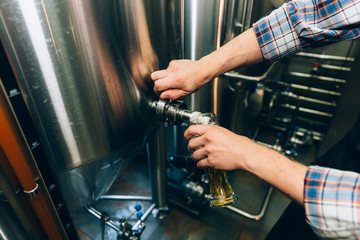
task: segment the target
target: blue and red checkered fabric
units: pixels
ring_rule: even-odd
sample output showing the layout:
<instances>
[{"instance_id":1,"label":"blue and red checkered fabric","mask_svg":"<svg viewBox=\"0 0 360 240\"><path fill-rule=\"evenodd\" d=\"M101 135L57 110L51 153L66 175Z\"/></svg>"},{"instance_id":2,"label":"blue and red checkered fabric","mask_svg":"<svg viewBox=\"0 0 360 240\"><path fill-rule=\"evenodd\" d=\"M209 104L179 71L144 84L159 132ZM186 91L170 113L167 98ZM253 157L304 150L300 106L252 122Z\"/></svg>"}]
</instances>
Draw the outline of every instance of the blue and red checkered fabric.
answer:
<instances>
[{"instance_id":1,"label":"blue and red checkered fabric","mask_svg":"<svg viewBox=\"0 0 360 240\"><path fill-rule=\"evenodd\" d=\"M310 166L306 174L304 184L304 204L308 223L319 237L327 239L360 239L360 174L348 171L342 171L334 169L317 166Z\"/></svg>"},{"instance_id":2,"label":"blue and red checkered fabric","mask_svg":"<svg viewBox=\"0 0 360 240\"><path fill-rule=\"evenodd\" d=\"M264 58L270 61L275 61L285 56L304 50L313 48L348 39L354 39L360 37L360 0L292 0L284 4L267 15L255 23L253 27L263 54Z\"/></svg>"}]
</instances>

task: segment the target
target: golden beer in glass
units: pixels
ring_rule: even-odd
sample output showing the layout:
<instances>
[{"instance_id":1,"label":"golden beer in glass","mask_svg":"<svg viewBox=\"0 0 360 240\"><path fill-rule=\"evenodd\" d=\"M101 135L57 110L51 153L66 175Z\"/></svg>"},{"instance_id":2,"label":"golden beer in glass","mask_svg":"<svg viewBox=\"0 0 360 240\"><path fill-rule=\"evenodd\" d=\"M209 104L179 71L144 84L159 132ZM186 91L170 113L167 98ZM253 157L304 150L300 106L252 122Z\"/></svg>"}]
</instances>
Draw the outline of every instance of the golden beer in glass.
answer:
<instances>
[{"instance_id":1,"label":"golden beer in glass","mask_svg":"<svg viewBox=\"0 0 360 240\"><path fill-rule=\"evenodd\" d=\"M237 198L230 185L227 178L226 171L212 168L206 168L205 171L209 181L210 191L210 206L213 207L222 207L237 202Z\"/></svg>"},{"instance_id":2,"label":"golden beer in glass","mask_svg":"<svg viewBox=\"0 0 360 240\"><path fill-rule=\"evenodd\" d=\"M227 205L237 203L237 198L230 185L228 181L226 171L212 168L205 168L205 172L207 176L209 181L210 193L210 207L223 207ZM190 118L190 124L195 125L218 125L217 120L214 113L205 113L203 114L199 112Z\"/></svg>"}]
</instances>

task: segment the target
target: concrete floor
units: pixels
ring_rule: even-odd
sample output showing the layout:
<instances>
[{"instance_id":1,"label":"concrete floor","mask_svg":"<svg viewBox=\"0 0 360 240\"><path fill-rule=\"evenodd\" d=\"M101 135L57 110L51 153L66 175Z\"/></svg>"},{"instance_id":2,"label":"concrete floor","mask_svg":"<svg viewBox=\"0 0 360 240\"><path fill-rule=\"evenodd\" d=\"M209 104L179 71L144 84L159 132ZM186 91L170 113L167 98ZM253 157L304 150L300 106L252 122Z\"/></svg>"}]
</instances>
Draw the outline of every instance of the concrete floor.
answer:
<instances>
[{"instance_id":1,"label":"concrete floor","mask_svg":"<svg viewBox=\"0 0 360 240\"><path fill-rule=\"evenodd\" d=\"M257 221L249 219L243 216L226 209L220 208L215 209L205 206L202 210L199 216L188 214L174 206L170 205L169 211L166 217L160 220L152 215L144 222L146 226L141 236L141 239L148 240L171 240L222 239L235 240L239 239L254 240L262 240L270 230L290 202L288 198L278 191L274 190L271 196L268 207L263 218ZM250 173L242 171L236 171L227 174L230 176L230 182L239 200L234 206L244 211L254 214L258 214L260 210L269 187L269 185ZM143 196L151 196L150 183L148 174L147 161L144 157L140 156L134 160L120 177L119 177L106 194L130 195ZM94 207L101 212L105 211L110 215L111 219L118 223L119 219L128 217L134 208L135 204L141 204L144 212L152 203L146 201L100 200L94 203ZM100 239L100 221L84 209L82 209L74 213L74 222L78 230L80 238L85 240L96 239ZM116 239L117 235L113 229L107 226L106 229L105 239ZM308 160L315 156L315 151L309 150L301 158ZM129 219L132 225L136 222L135 216Z\"/></svg>"}]
</instances>

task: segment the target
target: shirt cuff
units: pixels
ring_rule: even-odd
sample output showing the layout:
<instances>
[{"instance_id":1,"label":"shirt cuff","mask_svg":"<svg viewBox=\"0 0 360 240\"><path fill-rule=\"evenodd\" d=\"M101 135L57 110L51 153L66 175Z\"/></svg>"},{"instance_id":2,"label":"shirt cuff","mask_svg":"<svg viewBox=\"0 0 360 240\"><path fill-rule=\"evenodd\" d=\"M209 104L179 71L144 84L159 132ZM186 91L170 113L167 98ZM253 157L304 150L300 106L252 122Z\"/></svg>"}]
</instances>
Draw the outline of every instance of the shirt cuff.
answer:
<instances>
[{"instance_id":1,"label":"shirt cuff","mask_svg":"<svg viewBox=\"0 0 360 240\"><path fill-rule=\"evenodd\" d=\"M313 231L319 236L323 238L338 238L351 239L360 236L360 206L359 202L360 198L359 189L360 189L359 180L360 175L354 172L344 171L316 166L310 166L306 174L304 182L304 205L308 224L312 227Z\"/></svg>"},{"instance_id":2,"label":"shirt cuff","mask_svg":"<svg viewBox=\"0 0 360 240\"><path fill-rule=\"evenodd\" d=\"M285 3L277 9L273 10L270 14L260 19L260 20L253 24L253 29L255 33L264 58L269 61L275 61L280 59L284 57L295 53L301 51L301 47L300 42L298 36L293 27L287 10L292 5Z\"/></svg>"}]
</instances>

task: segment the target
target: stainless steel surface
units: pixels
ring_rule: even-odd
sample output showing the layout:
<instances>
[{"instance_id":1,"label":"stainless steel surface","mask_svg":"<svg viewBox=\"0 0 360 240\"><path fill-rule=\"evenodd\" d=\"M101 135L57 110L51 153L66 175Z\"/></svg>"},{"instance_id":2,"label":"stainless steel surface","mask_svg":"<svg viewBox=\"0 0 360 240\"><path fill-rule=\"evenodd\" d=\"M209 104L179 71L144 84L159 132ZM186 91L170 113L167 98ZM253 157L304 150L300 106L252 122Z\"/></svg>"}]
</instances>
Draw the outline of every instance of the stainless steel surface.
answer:
<instances>
[{"instance_id":1,"label":"stainless steel surface","mask_svg":"<svg viewBox=\"0 0 360 240\"><path fill-rule=\"evenodd\" d=\"M144 229L146 220L157 206L154 202L148 207L143 215L132 225L129 222L131 215L126 219L121 219L120 224L115 221L110 219L110 217L107 213L101 212L95 208L91 206L87 207L87 211L100 220L101 227L100 228L100 233L101 239L105 239L105 232L106 234L105 225L110 227L115 230L117 235L117 239L133 239L129 237L131 236L135 236L139 237L141 233ZM139 238L134 238L135 240Z\"/></svg>"},{"instance_id":2,"label":"stainless steel surface","mask_svg":"<svg viewBox=\"0 0 360 240\"><path fill-rule=\"evenodd\" d=\"M120 195L103 195L98 199L101 200L136 200L151 201L152 199L152 197L148 196L142 196Z\"/></svg>"},{"instance_id":3,"label":"stainless steel surface","mask_svg":"<svg viewBox=\"0 0 360 240\"><path fill-rule=\"evenodd\" d=\"M156 218L156 208L145 221L146 226L141 235L141 239L152 240L171 240L176 239L180 240L195 239L227 239L231 240L244 239L260 240L265 238L266 234L271 228L286 207L290 200L274 189L271 196L267 210L263 217L258 221L254 221L228 209L214 209L205 206L197 216L189 214L174 206L171 207L168 215L163 219ZM236 204L236 208L252 213L256 214L260 212L269 186L253 175L245 172L234 172L231 179L236 192L239 193L239 200ZM144 193L150 194L151 187L148 178L147 159L141 154L138 158L133 161L125 171L115 182L107 194L113 194L117 192L121 192L125 194L135 194L144 195ZM144 211L151 206L150 202L136 201L123 201L101 200L95 202L94 206L100 214L103 210L109 213L115 224L119 224L116 220L129 216L133 210L135 204L142 204ZM80 222L81 239L87 240L94 239L99 239L99 219L90 215L87 211L81 210L85 213L77 215L76 220ZM116 239L116 230L110 227L106 227L108 239ZM129 221L130 224L134 224L138 220L133 216Z\"/></svg>"},{"instance_id":4,"label":"stainless steel surface","mask_svg":"<svg viewBox=\"0 0 360 240\"><path fill-rule=\"evenodd\" d=\"M152 194L152 202L156 204L158 209L164 214L169 210L168 202L167 185L167 168L166 149L166 145L165 130L161 128L156 134L154 134L151 140L147 146L149 170Z\"/></svg>"},{"instance_id":5,"label":"stainless steel surface","mask_svg":"<svg viewBox=\"0 0 360 240\"><path fill-rule=\"evenodd\" d=\"M249 134L248 119L247 121L246 110L248 102L247 98L249 94L249 89L253 88L252 83L243 83L246 81L259 81L267 79L272 72L277 70L274 65L267 62L262 62L250 66L246 66L238 68L224 74L221 78L222 86L220 89L221 94L218 95L219 109L216 113L221 125L237 133L247 135ZM225 44L246 30L252 27L252 24L268 13L276 7L274 2L281 2L282 0L277 1L257 0L259 1L247 0L228 0L226 3L226 13L221 44ZM233 104L228 104L228 102L232 102Z\"/></svg>"},{"instance_id":6,"label":"stainless steel surface","mask_svg":"<svg viewBox=\"0 0 360 240\"><path fill-rule=\"evenodd\" d=\"M13 210L8 202L0 201L0 239L6 240L15 239L19 240L34 239L26 232L14 211Z\"/></svg>"},{"instance_id":7,"label":"stainless steel surface","mask_svg":"<svg viewBox=\"0 0 360 240\"><path fill-rule=\"evenodd\" d=\"M197 60L206 55L219 48L221 44L222 32L224 22L226 1L222 0L181 0L181 5L175 7L174 16L178 17L175 21L180 23L181 57L186 59ZM187 106L188 110L192 111L209 112L217 113L219 106L221 97L222 87L221 81L216 79L204 86L196 92L183 98ZM167 152L167 156L190 156L187 150L187 145L183 138L184 127L175 126L167 130L167 139L173 139L172 143L168 141Z\"/></svg>"},{"instance_id":8,"label":"stainless steel surface","mask_svg":"<svg viewBox=\"0 0 360 240\"><path fill-rule=\"evenodd\" d=\"M76 207L85 205L99 197L116 177L121 169L142 146L149 134L156 129L153 116L149 111L147 102L155 98L149 74L158 68L158 59L152 43L160 37L148 29L155 29L153 24L164 15L157 16L159 1L152 5L139 0L90 2L69 0L59 2L38 0L22 1L5 0L0 3L1 23L0 21L1 39L26 99L30 111L48 156L60 182L68 204L72 203ZM162 48L160 55L168 49Z\"/></svg>"},{"instance_id":9,"label":"stainless steel surface","mask_svg":"<svg viewBox=\"0 0 360 240\"><path fill-rule=\"evenodd\" d=\"M352 56L355 56L354 62L348 77L346 86L343 91L342 96L340 100L337 104L337 108L328 130L320 147L316 156L320 157L335 144L351 129L359 115L360 107L359 95L360 85L359 78L360 80L360 60L359 55L360 45L357 39L357 46L354 50Z\"/></svg>"},{"instance_id":10,"label":"stainless steel surface","mask_svg":"<svg viewBox=\"0 0 360 240\"><path fill-rule=\"evenodd\" d=\"M242 210L233 206L226 206L228 209L247 218L258 221L258 220L262 219L265 213L269 203L271 195L273 191L273 187L271 186L270 185L262 206L258 214L252 214L248 212Z\"/></svg>"},{"instance_id":11,"label":"stainless steel surface","mask_svg":"<svg viewBox=\"0 0 360 240\"><path fill-rule=\"evenodd\" d=\"M89 206L85 208L87 209L87 211L100 220L101 220L101 212L94 208L95 207ZM104 223L113 229L118 232L120 229L116 222L112 220L108 220L110 221L107 221Z\"/></svg>"},{"instance_id":12,"label":"stainless steel surface","mask_svg":"<svg viewBox=\"0 0 360 240\"><path fill-rule=\"evenodd\" d=\"M183 0L182 10L182 16L181 20L183 21L182 28L182 58L194 60L197 60L220 47L221 29L223 23L224 7L224 0ZM210 112L214 112L216 101L215 102L217 96L214 92L218 86L216 82L211 82L202 87L199 91L184 98L189 110L193 111Z\"/></svg>"},{"instance_id":13,"label":"stainless steel surface","mask_svg":"<svg viewBox=\"0 0 360 240\"><path fill-rule=\"evenodd\" d=\"M267 78L269 74L278 63L279 62L275 62L271 64L262 75L256 76L247 75L239 73L240 72L232 71L226 72L224 75L227 77L234 78L238 80L254 81L257 82L261 81Z\"/></svg>"},{"instance_id":14,"label":"stainless steel surface","mask_svg":"<svg viewBox=\"0 0 360 240\"><path fill-rule=\"evenodd\" d=\"M354 62L355 60L355 58L351 57L341 56L337 56L325 54L319 54L308 52L300 52L296 54L300 56L310 57L318 59L327 60L332 60L347 61Z\"/></svg>"},{"instance_id":15,"label":"stainless steel surface","mask_svg":"<svg viewBox=\"0 0 360 240\"><path fill-rule=\"evenodd\" d=\"M251 27L253 23L259 19L264 16L269 12L276 7L272 1L260 0L256 1L252 0L227 0L226 3L226 25L225 25L223 41L228 42L239 34Z\"/></svg>"},{"instance_id":16,"label":"stainless steel surface","mask_svg":"<svg viewBox=\"0 0 360 240\"><path fill-rule=\"evenodd\" d=\"M258 116L255 120L261 128L256 128L250 136L258 134L259 130L270 129L276 134L282 134L280 150L291 157L296 156L298 152L310 145L317 144L321 144L326 135L331 135L330 129L330 125L334 118L338 118L337 114L340 103L345 96L343 91L347 88L351 73L358 70L354 66L354 57L358 51L358 42L354 41L352 42L343 42L320 49L315 49L305 54L298 54L282 61L281 62L281 71L262 82L261 92L256 91L254 95L262 101L262 110L257 112ZM333 49L341 49L341 51L336 51ZM270 140L270 146L274 144Z\"/></svg>"},{"instance_id":17,"label":"stainless steel surface","mask_svg":"<svg viewBox=\"0 0 360 240\"><path fill-rule=\"evenodd\" d=\"M173 101L160 99L160 100L152 102L152 104L151 105L155 112L159 123L160 124L166 127L168 127L174 125L180 125L185 122L185 123L189 121L192 113L192 111L187 110L187 106L186 105L183 101L177 100Z\"/></svg>"},{"instance_id":18,"label":"stainless steel surface","mask_svg":"<svg viewBox=\"0 0 360 240\"><path fill-rule=\"evenodd\" d=\"M346 80L337 78L330 77L324 76L319 76L314 74L310 74L298 72L289 72L289 74L290 76L306 78L310 80L313 79L318 80L331 82L338 83L346 83ZM337 70L341 70L344 68L338 67L340 68L332 68Z\"/></svg>"}]
</instances>

